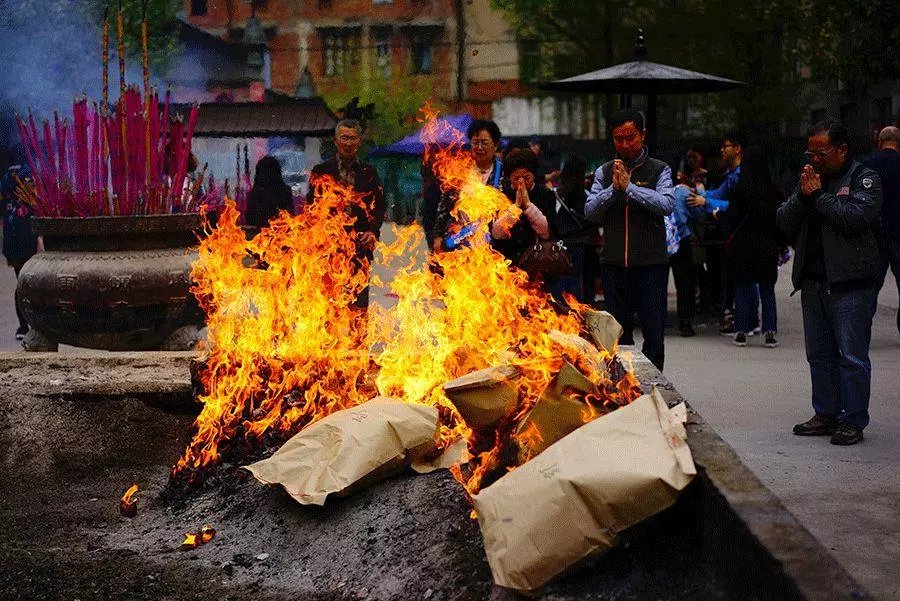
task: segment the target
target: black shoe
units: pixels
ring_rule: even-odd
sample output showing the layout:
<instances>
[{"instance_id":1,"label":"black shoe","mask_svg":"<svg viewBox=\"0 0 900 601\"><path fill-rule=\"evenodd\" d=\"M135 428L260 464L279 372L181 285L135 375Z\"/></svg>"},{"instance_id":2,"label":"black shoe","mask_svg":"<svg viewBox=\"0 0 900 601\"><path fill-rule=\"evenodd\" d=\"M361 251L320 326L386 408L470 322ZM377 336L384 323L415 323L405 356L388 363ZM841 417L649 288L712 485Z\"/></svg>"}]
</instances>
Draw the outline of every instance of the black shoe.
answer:
<instances>
[{"instance_id":1,"label":"black shoe","mask_svg":"<svg viewBox=\"0 0 900 601\"><path fill-rule=\"evenodd\" d=\"M803 423L795 425L793 429L793 434L801 436L813 436L830 435L835 434L838 428L837 418L816 414L813 418Z\"/></svg>"},{"instance_id":2,"label":"black shoe","mask_svg":"<svg viewBox=\"0 0 900 601\"><path fill-rule=\"evenodd\" d=\"M720 335L723 336L730 337L734 335L734 327L733 323L726 323L719 331Z\"/></svg>"},{"instance_id":3,"label":"black shoe","mask_svg":"<svg viewBox=\"0 0 900 601\"><path fill-rule=\"evenodd\" d=\"M765 343L764 343L767 348L776 348L779 344L774 332L766 332L765 337Z\"/></svg>"},{"instance_id":4,"label":"black shoe","mask_svg":"<svg viewBox=\"0 0 900 601\"><path fill-rule=\"evenodd\" d=\"M862 429L847 423L838 423L836 432L831 436L831 444L835 445L846 446L853 445L859 442L863 439L863 431Z\"/></svg>"},{"instance_id":5,"label":"black shoe","mask_svg":"<svg viewBox=\"0 0 900 601\"><path fill-rule=\"evenodd\" d=\"M741 347L747 347L747 335L743 332L738 332L734 334L733 341L733 345Z\"/></svg>"},{"instance_id":6,"label":"black shoe","mask_svg":"<svg viewBox=\"0 0 900 601\"><path fill-rule=\"evenodd\" d=\"M681 337L692 337L696 335L691 323L689 320L681 320L679 324L679 332Z\"/></svg>"},{"instance_id":7,"label":"black shoe","mask_svg":"<svg viewBox=\"0 0 900 601\"><path fill-rule=\"evenodd\" d=\"M25 337L29 330L28 326L20 326L16 331L15 335L15 339L19 341L24 340Z\"/></svg>"}]
</instances>

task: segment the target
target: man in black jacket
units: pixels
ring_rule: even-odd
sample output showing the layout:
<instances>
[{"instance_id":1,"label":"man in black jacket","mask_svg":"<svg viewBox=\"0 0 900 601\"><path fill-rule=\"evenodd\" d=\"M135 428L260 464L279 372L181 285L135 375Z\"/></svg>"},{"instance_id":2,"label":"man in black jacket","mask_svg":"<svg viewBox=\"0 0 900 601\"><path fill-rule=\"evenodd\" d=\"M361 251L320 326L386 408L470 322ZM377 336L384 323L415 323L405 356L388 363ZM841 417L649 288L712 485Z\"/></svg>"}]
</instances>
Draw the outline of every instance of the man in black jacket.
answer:
<instances>
[{"instance_id":1,"label":"man in black jacket","mask_svg":"<svg viewBox=\"0 0 900 601\"><path fill-rule=\"evenodd\" d=\"M881 212L879 242L881 258L875 284L876 296L873 306L873 314L877 306L877 295L883 286L888 268L893 272L900 293L900 128L893 126L887 126L879 134L879 152L865 164L877 173L881 180L884 200ZM900 311L897 311L897 328L900 333Z\"/></svg>"},{"instance_id":2,"label":"man in black jacket","mask_svg":"<svg viewBox=\"0 0 900 601\"><path fill-rule=\"evenodd\" d=\"M794 240L795 256L792 277L794 289L801 291L806 352L811 374L813 418L794 427L793 434L805 436L830 435L832 444L851 445L859 442L869 421L868 409L871 384L871 364L869 358L872 316L871 311L879 254L874 231L882 201L881 183L877 174L848 157L848 139L846 130L835 122L823 122L811 128L806 155L811 163L804 167L799 186L777 212L778 225Z\"/></svg>"},{"instance_id":3,"label":"man in black jacket","mask_svg":"<svg viewBox=\"0 0 900 601\"><path fill-rule=\"evenodd\" d=\"M639 315L644 341L642 351L659 370L664 367L664 344L668 275L668 259L664 218L673 211L675 200L671 169L663 162L649 157L644 141L646 134L643 115L637 111L625 109L612 118L610 124L617 158L603 165L598 169L585 206L585 218L603 224L604 243L600 254L601 276L608 310L623 327L622 343L632 345L633 315L635 308Z\"/></svg>"},{"instance_id":4,"label":"man in black jacket","mask_svg":"<svg viewBox=\"0 0 900 601\"><path fill-rule=\"evenodd\" d=\"M318 192L317 179L327 175L337 182L350 187L361 196L359 204L349 205L347 211L355 219L353 228L357 233L357 251L358 267L369 270L373 259L375 246L380 236L380 229L386 215L386 206L382 184L375 168L358 160L357 154L362 141L362 125L355 119L343 119L337 123L335 130L335 144L337 148L337 156L312 168L307 203L315 202ZM369 302L369 286L361 291L354 305L362 309L367 309Z\"/></svg>"}]
</instances>

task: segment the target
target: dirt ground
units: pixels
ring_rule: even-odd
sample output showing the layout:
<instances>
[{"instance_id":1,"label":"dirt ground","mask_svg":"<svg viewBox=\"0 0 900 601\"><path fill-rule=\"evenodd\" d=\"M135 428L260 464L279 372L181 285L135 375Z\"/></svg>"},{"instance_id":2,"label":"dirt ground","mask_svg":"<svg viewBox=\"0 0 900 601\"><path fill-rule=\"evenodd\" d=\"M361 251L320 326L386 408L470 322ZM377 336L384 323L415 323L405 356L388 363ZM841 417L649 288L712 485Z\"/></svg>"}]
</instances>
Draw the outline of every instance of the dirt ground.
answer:
<instances>
[{"instance_id":1,"label":"dirt ground","mask_svg":"<svg viewBox=\"0 0 900 601\"><path fill-rule=\"evenodd\" d=\"M170 468L188 442L195 407L190 407L186 357L163 356L118 364L117 358L0 362L0 531L0 599L293 599L297 600L356 599L504 600L516 596L493 585L477 524L469 516L471 508L460 486L446 470L423 476L409 474L387 481L346 499L329 500L324 508L299 506L280 487L267 487L225 465L206 486L187 495L171 493L167 485ZM556 601L580 599L737 599L711 571L699 543L702 519L691 499L693 485L675 507L628 534L620 548L577 568L534 597ZM185 533L209 523L218 531L213 541L194 550L179 550ZM119 516L118 501L128 485L140 484L138 514L132 519Z\"/></svg>"}]
</instances>

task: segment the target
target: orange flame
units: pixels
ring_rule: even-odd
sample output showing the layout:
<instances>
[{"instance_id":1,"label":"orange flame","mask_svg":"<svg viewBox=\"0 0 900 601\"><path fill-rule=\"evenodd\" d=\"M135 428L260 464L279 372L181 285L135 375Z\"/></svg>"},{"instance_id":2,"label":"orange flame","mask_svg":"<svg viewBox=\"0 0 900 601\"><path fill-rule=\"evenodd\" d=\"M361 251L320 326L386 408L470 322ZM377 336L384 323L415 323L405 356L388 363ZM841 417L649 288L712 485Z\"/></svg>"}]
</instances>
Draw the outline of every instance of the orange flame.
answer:
<instances>
[{"instance_id":1,"label":"orange flame","mask_svg":"<svg viewBox=\"0 0 900 601\"><path fill-rule=\"evenodd\" d=\"M138 499L134 497L135 494L138 490L138 484L134 484L125 492L120 501L120 512L123 516L132 517L137 514L137 505Z\"/></svg>"},{"instance_id":2,"label":"orange flame","mask_svg":"<svg viewBox=\"0 0 900 601\"><path fill-rule=\"evenodd\" d=\"M642 392L634 376L624 371L614 378L618 360L598 349L588 355L549 336L553 330L575 337L587 328L579 313L590 308L571 301L572 312L558 313L547 295L488 244L489 219L511 204L500 192L481 183L459 132L451 145L438 148L426 141L436 139L438 123L425 107L426 158L445 189L459 195L455 212L459 221L476 223L478 230L466 248L430 256L430 266L422 261L422 234L418 227L395 228L395 242L379 246L380 261L396 272L389 284L397 306L369 308L373 327L350 305L367 283L363 260L355 258L356 242L346 207L361 200L349 189L324 179L318 200L298 216L281 215L251 241L237 225L238 214L232 202L227 205L215 230L202 242L192 275L197 296L209 316L209 359L202 377L206 393L199 397L205 405L197 421L197 434L174 469L174 475L190 479L232 450L280 442L307 425L335 411L359 404L378 394L439 406L442 440L447 443L464 436L474 457L469 465L452 471L471 493L477 492L494 471L516 467L514 446L528 441L516 440L515 427L524 418L566 360L582 371L600 392L586 397L585 422L633 400ZM523 374L517 381L520 405L491 432L470 430L442 392L442 384L470 372L499 364L515 365ZM373 275L372 286L382 284Z\"/></svg>"}]
</instances>

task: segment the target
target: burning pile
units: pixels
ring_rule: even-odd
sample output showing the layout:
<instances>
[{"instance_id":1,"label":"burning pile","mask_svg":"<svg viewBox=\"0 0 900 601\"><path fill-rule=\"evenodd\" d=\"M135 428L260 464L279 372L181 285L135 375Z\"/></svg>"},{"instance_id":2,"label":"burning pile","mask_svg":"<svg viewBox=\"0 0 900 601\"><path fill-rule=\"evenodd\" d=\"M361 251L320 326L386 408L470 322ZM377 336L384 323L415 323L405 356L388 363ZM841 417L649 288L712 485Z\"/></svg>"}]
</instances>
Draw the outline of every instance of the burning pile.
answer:
<instances>
[{"instance_id":1,"label":"burning pile","mask_svg":"<svg viewBox=\"0 0 900 601\"><path fill-rule=\"evenodd\" d=\"M482 185L459 141L428 156L445 190L459 193L457 211L475 228L466 247L433 257L429 267L412 260L422 240L417 228L398 229L395 243L380 249L384 261L403 262L389 288L399 297L397 307L387 310L373 305L369 317L379 327L369 331L367 318L351 305L367 282L355 263L355 239L345 207L359 201L351 191L333 182L325 182L318 201L297 216L282 215L251 241L237 225L238 214L233 205L226 206L215 230L202 242L193 273L195 291L209 317L208 357L201 375L204 408L197 422L197 434L174 469L174 477L196 482L216 462L244 460L250 452L276 447L307 425L341 409L352 407L379 395L438 407L443 445L464 436L473 458L454 473L471 494L530 457L544 433L538 420L529 418L537 402L562 395L580 402L579 423L585 423L640 396L640 385L614 358L615 349L597 349L582 339L588 307L574 304L571 311L561 313L551 304L550 297L529 282L525 273L515 269L487 243L488 220L509 202L498 191ZM490 424L468 425L444 393L444 384L475 371L506 365L517 376L509 381L514 399L509 411ZM563 368L578 387L561 384L558 375ZM429 115L429 129L438 123Z\"/></svg>"}]
</instances>

